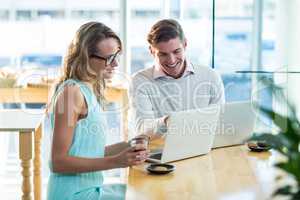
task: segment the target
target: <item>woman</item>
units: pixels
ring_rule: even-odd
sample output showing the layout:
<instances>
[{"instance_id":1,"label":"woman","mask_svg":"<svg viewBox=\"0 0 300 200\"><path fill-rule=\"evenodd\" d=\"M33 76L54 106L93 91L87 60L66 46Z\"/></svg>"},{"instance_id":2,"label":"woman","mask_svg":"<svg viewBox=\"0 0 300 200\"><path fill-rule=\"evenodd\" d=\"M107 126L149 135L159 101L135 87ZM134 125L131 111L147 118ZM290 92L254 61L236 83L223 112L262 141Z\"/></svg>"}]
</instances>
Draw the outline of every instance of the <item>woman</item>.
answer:
<instances>
[{"instance_id":1,"label":"woman","mask_svg":"<svg viewBox=\"0 0 300 200\"><path fill-rule=\"evenodd\" d=\"M105 146L106 131L105 117L103 111L105 105L105 101L103 91L105 87L104 80L111 78L115 69L118 65L118 60L122 47L119 37L108 27L101 23L95 22L89 22L80 27L69 47L63 66L64 70L63 74L55 88L51 103L49 108L52 131L52 147L50 165L50 176L48 186L48 200L102 199L103 195L103 178L102 171L115 168L126 167L143 163L149 154L146 150L135 151L138 147L129 147L126 142Z\"/></svg>"}]
</instances>

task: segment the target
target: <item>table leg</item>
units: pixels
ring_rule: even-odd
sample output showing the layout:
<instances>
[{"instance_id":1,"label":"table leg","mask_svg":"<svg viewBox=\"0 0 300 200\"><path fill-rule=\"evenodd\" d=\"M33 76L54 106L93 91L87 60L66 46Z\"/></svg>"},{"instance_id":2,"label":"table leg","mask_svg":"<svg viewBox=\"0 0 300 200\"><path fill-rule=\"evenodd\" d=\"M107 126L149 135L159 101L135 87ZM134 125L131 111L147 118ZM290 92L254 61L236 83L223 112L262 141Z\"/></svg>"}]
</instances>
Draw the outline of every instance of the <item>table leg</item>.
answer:
<instances>
[{"instance_id":1,"label":"table leg","mask_svg":"<svg viewBox=\"0 0 300 200\"><path fill-rule=\"evenodd\" d=\"M34 180L34 200L41 200L41 145L42 129L42 125L40 124L38 128L35 130L34 135Z\"/></svg>"},{"instance_id":2,"label":"table leg","mask_svg":"<svg viewBox=\"0 0 300 200\"><path fill-rule=\"evenodd\" d=\"M20 132L19 137L19 156L21 160L22 175L23 179L22 184L22 192L23 192L22 196L22 200L31 200L31 169L32 149L32 133L30 132Z\"/></svg>"}]
</instances>

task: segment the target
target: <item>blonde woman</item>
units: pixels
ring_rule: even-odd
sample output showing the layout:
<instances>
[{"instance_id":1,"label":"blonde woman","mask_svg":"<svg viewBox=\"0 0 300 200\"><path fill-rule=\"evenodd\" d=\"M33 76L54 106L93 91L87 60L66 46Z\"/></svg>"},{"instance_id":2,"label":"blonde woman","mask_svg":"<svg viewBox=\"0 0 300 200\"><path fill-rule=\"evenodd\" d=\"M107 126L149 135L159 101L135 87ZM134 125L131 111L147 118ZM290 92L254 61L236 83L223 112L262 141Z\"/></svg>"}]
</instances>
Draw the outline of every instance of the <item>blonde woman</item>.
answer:
<instances>
[{"instance_id":1,"label":"blonde woman","mask_svg":"<svg viewBox=\"0 0 300 200\"><path fill-rule=\"evenodd\" d=\"M48 186L48 200L73 200L77 199L94 200L104 199L102 170L126 167L143 163L149 154L146 150L134 151L138 149L129 146L126 142L105 146L106 131L105 117L103 111L103 107L105 103L103 92L105 86L103 80L111 78L115 69L118 65L118 59L122 49L121 41L117 35L108 27L102 23L94 22L89 22L80 27L70 45L64 61L64 71L62 76L56 86L49 109L52 131L52 144L50 166L50 176Z\"/></svg>"}]
</instances>

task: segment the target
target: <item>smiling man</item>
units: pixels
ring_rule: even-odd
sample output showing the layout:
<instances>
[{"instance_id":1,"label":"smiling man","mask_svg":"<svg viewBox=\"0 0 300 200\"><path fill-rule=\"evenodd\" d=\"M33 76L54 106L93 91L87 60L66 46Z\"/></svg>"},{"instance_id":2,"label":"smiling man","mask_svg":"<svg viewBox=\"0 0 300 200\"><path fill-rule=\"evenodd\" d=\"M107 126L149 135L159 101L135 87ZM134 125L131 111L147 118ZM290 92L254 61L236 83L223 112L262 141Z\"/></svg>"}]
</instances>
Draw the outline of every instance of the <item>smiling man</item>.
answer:
<instances>
[{"instance_id":1,"label":"smiling man","mask_svg":"<svg viewBox=\"0 0 300 200\"><path fill-rule=\"evenodd\" d=\"M164 19L153 25L148 35L149 49L154 59L155 63L153 67L142 70L133 75L129 93L131 108L131 112L134 122L135 130L136 134L148 134L152 135L163 134L167 129L168 116L172 112L206 107L212 104L221 104L225 102L224 97L224 88L223 83L220 77L212 68L201 66L196 66L188 61L185 54L187 46L187 41L181 26L177 21L170 19Z\"/></svg>"}]
</instances>

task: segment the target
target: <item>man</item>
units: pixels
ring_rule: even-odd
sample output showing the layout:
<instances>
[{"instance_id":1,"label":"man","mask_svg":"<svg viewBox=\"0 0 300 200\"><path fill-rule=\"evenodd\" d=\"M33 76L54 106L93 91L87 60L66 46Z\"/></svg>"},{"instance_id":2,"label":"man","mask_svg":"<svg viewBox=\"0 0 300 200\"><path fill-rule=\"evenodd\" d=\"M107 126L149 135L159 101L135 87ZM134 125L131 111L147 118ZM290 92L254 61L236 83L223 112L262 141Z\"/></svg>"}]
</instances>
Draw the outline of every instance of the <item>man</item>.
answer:
<instances>
[{"instance_id":1,"label":"man","mask_svg":"<svg viewBox=\"0 0 300 200\"><path fill-rule=\"evenodd\" d=\"M154 59L155 63L153 67L142 70L133 75L129 93L131 108L131 114L133 115L136 134L160 135L166 132L168 117L171 112L206 107L212 104L221 104L225 102L224 97L224 87L220 76L212 69L208 67L196 66L192 65L186 58L185 53L187 45L187 41L180 25L177 21L170 19L167 19L156 22L151 29L148 35L149 49Z\"/></svg>"}]
</instances>

